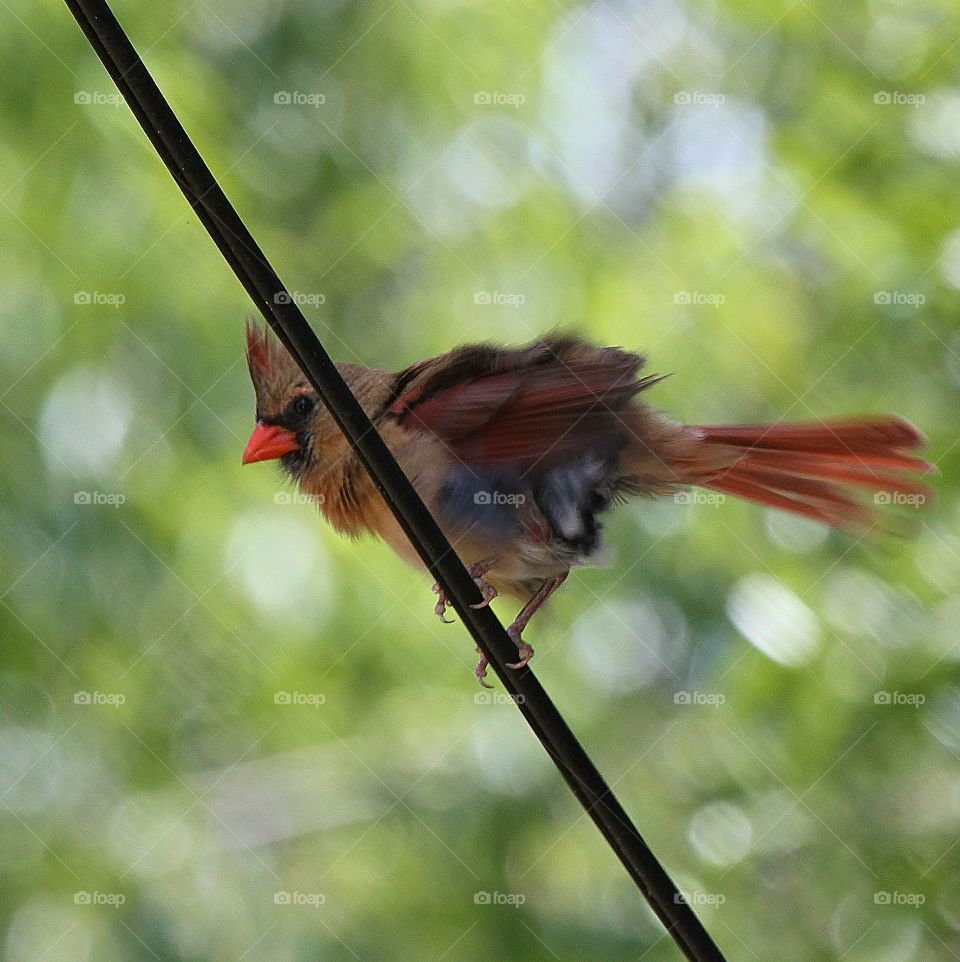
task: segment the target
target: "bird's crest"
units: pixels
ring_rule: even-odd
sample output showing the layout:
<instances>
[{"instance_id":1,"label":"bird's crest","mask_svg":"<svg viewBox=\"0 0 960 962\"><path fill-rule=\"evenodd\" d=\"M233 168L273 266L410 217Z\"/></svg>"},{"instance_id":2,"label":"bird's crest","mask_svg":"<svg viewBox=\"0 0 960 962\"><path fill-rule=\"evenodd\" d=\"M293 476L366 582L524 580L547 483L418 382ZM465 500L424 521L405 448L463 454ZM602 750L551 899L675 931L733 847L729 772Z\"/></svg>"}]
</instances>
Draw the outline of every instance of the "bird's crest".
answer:
<instances>
[{"instance_id":1,"label":"bird's crest","mask_svg":"<svg viewBox=\"0 0 960 962\"><path fill-rule=\"evenodd\" d=\"M308 387L306 379L288 351L268 326L261 328L254 320L248 320L246 328L246 350L249 372L256 392L258 411L262 415L279 413L289 401L294 390Z\"/></svg>"},{"instance_id":2,"label":"bird's crest","mask_svg":"<svg viewBox=\"0 0 960 962\"><path fill-rule=\"evenodd\" d=\"M246 338L248 367L254 382L304 380L299 368L288 351L269 326L261 327L253 320L247 320Z\"/></svg>"},{"instance_id":3,"label":"bird's crest","mask_svg":"<svg viewBox=\"0 0 960 962\"><path fill-rule=\"evenodd\" d=\"M247 359L252 377L264 377L270 372L277 350L281 346L268 326L261 328L253 319L248 319L246 326Z\"/></svg>"}]
</instances>

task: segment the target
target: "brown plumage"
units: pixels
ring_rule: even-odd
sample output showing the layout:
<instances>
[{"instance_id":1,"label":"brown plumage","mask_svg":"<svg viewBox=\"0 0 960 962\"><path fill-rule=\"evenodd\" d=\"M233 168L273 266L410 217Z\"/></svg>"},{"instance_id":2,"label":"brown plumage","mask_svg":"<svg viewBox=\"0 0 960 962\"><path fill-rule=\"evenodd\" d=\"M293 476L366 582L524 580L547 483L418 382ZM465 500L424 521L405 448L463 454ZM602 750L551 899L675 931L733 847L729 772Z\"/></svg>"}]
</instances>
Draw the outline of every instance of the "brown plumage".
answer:
<instances>
[{"instance_id":1,"label":"brown plumage","mask_svg":"<svg viewBox=\"0 0 960 962\"><path fill-rule=\"evenodd\" d=\"M916 478L933 467L913 454L926 443L916 428L895 415L740 426L686 426L670 420L637 399L660 378L639 375L645 359L618 348L594 346L578 338L549 336L519 349L473 344L418 363L396 374L347 363L337 367L480 586L486 603L499 592L514 595L527 602L510 629L524 665L534 652L520 635L531 615L564 580L572 567L595 562L602 548L602 513L616 501L634 495L670 495L695 485L789 511L849 531L862 532L874 522L873 502L903 497L922 504L930 490ZM386 540L402 557L419 566L419 559L350 446L288 353L270 332L250 326L247 333L248 364L257 399L257 426L244 454L244 463L276 458L337 529L351 536L370 532ZM441 595L435 610L443 618L447 600ZM482 660L476 672L482 682L486 665Z\"/></svg>"}]
</instances>

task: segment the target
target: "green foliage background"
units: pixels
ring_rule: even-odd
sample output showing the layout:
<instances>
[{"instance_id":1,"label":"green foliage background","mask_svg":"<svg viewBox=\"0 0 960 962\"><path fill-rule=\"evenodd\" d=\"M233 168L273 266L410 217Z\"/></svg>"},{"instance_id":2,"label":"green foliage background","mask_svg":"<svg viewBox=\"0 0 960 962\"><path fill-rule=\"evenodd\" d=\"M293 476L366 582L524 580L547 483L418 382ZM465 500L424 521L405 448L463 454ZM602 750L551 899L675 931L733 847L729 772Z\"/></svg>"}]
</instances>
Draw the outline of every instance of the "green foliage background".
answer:
<instances>
[{"instance_id":1,"label":"green foliage background","mask_svg":"<svg viewBox=\"0 0 960 962\"><path fill-rule=\"evenodd\" d=\"M960 8L949 2L500 2L205 0L147 5L125 1L116 10L196 142L335 357L395 368L468 339L520 343L554 326L649 353L652 370L676 373L656 389L656 403L691 423L896 411L924 427L941 473L935 507L902 509L917 538L853 540L739 504L633 504L610 519L615 565L576 574L531 632L538 674L731 959L902 962L960 958L960 513L958 509ZM502 692L478 695L466 633L433 618L430 584L374 542L342 542L265 465L240 469L254 408L240 345L249 302L192 215L62 4L3 4L0 167L0 518L0 930L10 962L146 960L536 959L671 960L679 957Z\"/></svg>"}]
</instances>

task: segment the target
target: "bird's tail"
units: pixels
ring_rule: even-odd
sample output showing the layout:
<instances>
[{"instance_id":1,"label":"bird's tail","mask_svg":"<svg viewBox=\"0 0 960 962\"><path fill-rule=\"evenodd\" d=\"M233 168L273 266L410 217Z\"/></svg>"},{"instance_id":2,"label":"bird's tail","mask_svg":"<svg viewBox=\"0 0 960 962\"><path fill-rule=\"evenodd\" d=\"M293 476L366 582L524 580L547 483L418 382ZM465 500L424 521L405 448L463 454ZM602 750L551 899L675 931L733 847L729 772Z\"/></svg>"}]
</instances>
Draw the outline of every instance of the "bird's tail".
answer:
<instances>
[{"instance_id":1,"label":"bird's tail","mask_svg":"<svg viewBox=\"0 0 960 962\"><path fill-rule=\"evenodd\" d=\"M913 453L925 446L924 436L908 422L896 416L865 416L827 421L808 421L736 426L699 426L690 428L698 442L680 473L692 484L798 514L840 528L862 532L873 524L875 505L921 505L930 501L931 489L917 478L936 469Z\"/></svg>"}]
</instances>

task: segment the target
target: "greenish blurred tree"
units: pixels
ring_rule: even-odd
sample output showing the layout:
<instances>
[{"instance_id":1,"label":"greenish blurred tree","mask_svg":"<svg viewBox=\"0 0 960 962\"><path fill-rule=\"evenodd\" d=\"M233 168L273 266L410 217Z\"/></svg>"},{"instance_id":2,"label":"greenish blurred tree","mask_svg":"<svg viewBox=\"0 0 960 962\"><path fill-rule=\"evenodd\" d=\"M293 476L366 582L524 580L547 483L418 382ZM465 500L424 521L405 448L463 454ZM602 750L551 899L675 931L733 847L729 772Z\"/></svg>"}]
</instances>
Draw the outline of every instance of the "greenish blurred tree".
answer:
<instances>
[{"instance_id":1,"label":"greenish blurred tree","mask_svg":"<svg viewBox=\"0 0 960 962\"><path fill-rule=\"evenodd\" d=\"M736 504L637 504L611 519L616 565L577 574L533 631L538 673L731 958L905 962L960 958L960 508L958 497L960 218L953 200L960 156L960 9L944 0L750 3L338 3L177 1L165 5L118 4L117 12L210 163L335 357L397 368L470 338L519 343L555 326L648 352L652 369L676 374L656 389L659 406L693 423L895 410L924 427L940 470L937 505L913 512L915 540L853 539ZM269 470L238 465L254 412L240 345L249 305L122 103L64 7L9 0L0 85L0 417L4 426L0 607L0 926L10 962L131 960L557 958L674 960L678 955L501 693L476 692L466 633L434 620L428 582L375 544L341 542Z\"/></svg>"}]
</instances>

